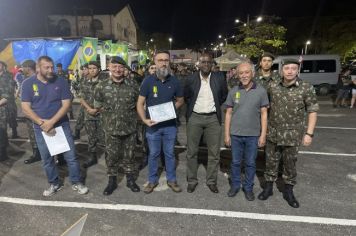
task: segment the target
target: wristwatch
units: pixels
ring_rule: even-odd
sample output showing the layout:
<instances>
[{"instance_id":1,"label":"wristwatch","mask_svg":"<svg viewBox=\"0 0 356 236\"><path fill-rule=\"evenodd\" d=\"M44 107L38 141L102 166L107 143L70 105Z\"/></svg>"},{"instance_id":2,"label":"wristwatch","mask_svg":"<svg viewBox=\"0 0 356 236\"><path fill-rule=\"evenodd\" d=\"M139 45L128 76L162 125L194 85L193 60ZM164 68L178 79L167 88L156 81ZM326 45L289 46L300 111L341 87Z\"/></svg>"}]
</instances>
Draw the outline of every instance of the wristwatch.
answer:
<instances>
[{"instance_id":1,"label":"wristwatch","mask_svg":"<svg viewBox=\"0 0 356 236\"><path fill-rule=\"evenodd\" d=\"M312 139L314 136L314 134L311 134L307 132L304 134L307 135L311 137Z\"/></svg>"}]
</instances>

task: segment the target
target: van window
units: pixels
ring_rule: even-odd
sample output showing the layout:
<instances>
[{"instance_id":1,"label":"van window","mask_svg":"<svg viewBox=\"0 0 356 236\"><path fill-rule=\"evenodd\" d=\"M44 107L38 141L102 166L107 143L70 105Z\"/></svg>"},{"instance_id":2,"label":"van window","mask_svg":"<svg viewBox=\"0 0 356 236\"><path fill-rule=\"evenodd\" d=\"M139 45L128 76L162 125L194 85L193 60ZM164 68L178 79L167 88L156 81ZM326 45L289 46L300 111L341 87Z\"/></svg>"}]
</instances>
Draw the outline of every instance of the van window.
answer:
<instances>
[{"instance_id":1,"label":"van window","mask_svg":"<svg viewBox=\"0 0 356 236\"><path fill-rule=\"evenodd\" d=\"M309 60L310 61L306 60L302 62L301 73L312 73L313 71L313 61Z\"/></svg>"},{"instance_id":2,"label":"van window","mask_svg":"<svg viewBox=\"0 0 356 236\"><path fill-rule=\"evenodd\" d=\"M334 60L317 60L316 63L316 72L321 73L336 72L336 61Z\"/></svg>"}]
</instances>

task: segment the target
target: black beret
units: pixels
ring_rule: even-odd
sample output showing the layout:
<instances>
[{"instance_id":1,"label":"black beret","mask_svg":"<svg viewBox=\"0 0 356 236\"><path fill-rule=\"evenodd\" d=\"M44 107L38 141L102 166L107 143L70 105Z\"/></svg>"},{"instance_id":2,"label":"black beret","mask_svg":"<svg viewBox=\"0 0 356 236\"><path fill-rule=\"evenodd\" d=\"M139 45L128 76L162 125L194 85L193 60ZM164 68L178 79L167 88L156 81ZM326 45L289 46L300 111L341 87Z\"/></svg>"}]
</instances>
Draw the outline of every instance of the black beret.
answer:
<instances>
[{"instance_id":1,"label":"black beret","mask_svg":"<svg viewBox=\"0 0 356 236\"><path fill-rule=\"evenodd\" d=\"M121 64L125 66L127 65L126 63L121 57L117 56L114 56L110 58L110 63L117 64Z\"/></svg>"},{"instance_id":2,"label":"black beret","mask_svg":"<svg viewBox=\"0 0 356 236\"><path fill-rule=\"evenodd\" d=\"M261 55L261 59L264 57L268 57L272 58L273 61L275 59L275 57L272 53L266 52L265 52Z\"/></svg>"},{"instance_id":3,"label":"black beret","mask_svg":"<svg viewBox=\"0 0 356 236\"><path fill-rule=\"evenodd\" d=\"M290 58L286 58L288 59L284 59L282 62L282 66L290 64L295 64L300 65L300 61L296 59Z\"/></svg>"}]
</instances>

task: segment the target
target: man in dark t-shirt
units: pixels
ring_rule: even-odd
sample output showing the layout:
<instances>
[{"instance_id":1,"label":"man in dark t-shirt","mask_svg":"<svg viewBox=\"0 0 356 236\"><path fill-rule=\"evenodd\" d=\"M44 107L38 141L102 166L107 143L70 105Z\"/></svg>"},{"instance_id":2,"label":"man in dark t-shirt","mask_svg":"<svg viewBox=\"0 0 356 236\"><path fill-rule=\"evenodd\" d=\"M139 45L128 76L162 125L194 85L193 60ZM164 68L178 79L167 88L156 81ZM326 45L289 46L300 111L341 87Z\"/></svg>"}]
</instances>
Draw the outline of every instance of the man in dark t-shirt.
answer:
<instances>
[{"instance_id":1,"label":"man in dark t-shirt","mask_svg":"<svg viewBox=\"0 0 356 236\"><path fill-rule=\"evenodd\" d=\"M54 75L53 66L53 61L50 57L42 56L38 59L37 66L38 74L24 81L22 87L21 100L22 109L25 115L34 122L34 128L36 141L41 157L43 163L43 167L46 173L50 187L43 192L43 196L48 197L54 194L61 189L63 185L59 181L58 171L54 159L51 155L45 140L44 136L55 136L57 127L62 127L65 137L69 144L70 150L63 153L69 169L69 177L72 183L72 189L76 191L80 194L86 194L89 189L80 182L80 169L78 161L76 158L73 138L71 134L67 112L71 105L72 96L68 85L65 80L59 78Z\"/></svg>"}]
</instances>

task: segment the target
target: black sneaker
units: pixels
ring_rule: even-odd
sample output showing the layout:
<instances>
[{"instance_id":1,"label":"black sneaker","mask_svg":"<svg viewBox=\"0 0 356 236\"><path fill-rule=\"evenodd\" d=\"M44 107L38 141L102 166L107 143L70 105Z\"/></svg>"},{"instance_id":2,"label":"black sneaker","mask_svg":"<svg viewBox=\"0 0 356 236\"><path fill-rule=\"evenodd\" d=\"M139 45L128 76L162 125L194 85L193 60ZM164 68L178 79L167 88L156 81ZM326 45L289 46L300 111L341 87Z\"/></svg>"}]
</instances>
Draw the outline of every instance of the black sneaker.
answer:
<instances>
[{"instance_id":1,"label":"black sneaker","mask_svg":"<svg viewBox=\"0 0 356 236\"><path fill-rule=\"evenodd\" d=\"M255 196L253 192L254 191L244 191L245 196L246 200L250 201L254 201L255 200Z\"/></svg>"}]
</instances>

